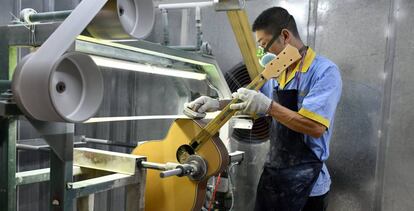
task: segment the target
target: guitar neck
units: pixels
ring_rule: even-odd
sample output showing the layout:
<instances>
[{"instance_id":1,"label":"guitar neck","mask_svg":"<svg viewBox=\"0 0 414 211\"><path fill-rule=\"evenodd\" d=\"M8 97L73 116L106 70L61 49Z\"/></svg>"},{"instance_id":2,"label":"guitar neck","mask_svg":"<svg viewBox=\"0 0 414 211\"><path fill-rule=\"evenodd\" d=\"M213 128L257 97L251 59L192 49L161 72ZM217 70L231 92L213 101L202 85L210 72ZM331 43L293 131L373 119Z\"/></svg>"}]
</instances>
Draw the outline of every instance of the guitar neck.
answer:
<instances>
[{"instance_id":1,"label":"guitar neck","mask_svg":"<svg viewBox=\"0 0 414 211\"><path fill-rule=\"evenodd\" d=\"M196 150L206 141L207 141L218 132L223 125L238 111L230 109L230 105L236 103L240 102L241 101L237 99L233 99L216 117L207 124L204 128L196 137L192 142L190 145ZM258 90L264 85L267 80L260 74L245 88L253 90Z\"/></svg>"},{"instance_id":2,"label":"guitar neck","mask_svg":"<svg viewBox=\"0 0 414 211\"><path fill-rule=\"evenodd\" d=\"M297 49L292 46L287 45L283 51L279 53L277 57L267 64L263 72L257 76L256 75L255 79L245 88L253 90L258 90L264 85L266 81L272 78L277 78L291 65L297 61L302 58ZM237 99L233 99L213 120L209 122L197 136L191 141L190 145L196 152L201 145L207 141L218 132L221 127L238 111L230 109L230 105L240 101Z\"/></svg>"},{"instance_id":3,"label":"guitar neck","mask_svg":"<svg viewBox=\"0 0 414 211\"><path fill-rule=\"evenodd\" d=\"M241 100L235 99L233 99L218 115L218 116L211 121L206 125L205 129L208 133L213 135L217 133L222 126L232 117L237 110L234 110L230 109L230 105L236 103L237 103ZM263 78L261 74L260 74L245 88L253 90L258 90L264 85L267 80Z\"/></svg>"}]
</instances>

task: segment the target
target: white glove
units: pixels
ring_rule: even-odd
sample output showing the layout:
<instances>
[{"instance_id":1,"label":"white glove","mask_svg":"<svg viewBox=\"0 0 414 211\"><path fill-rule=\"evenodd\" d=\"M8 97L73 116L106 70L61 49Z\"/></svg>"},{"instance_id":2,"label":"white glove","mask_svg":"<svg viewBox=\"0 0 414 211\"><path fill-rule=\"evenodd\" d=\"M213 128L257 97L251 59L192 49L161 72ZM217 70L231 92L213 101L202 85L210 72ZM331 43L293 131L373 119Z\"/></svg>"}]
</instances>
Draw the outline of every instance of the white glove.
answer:
<instances>
[{"instance_id":1,"label":"white glove","mask_svg":"<svg viewBox=\"0 0 414 211\"><path fill-rule=\"evenodd\" d=\"M202 96L189 103L185 103L187 104L183 105L193 110L194 111L199 113L212 112L219 110L219 101L210 97L206 96Z\"/></svg>"},{"instance_id":2,"label":"white glove","mask_svg":"<svg viewBox=\"0 0 414 211\"><path fill-rule=\"evenodd\" d=\"M241 88L231 95L235 98L242 100L243 102L230 105L230 109L237 110L242 110L238 113L240 114L266 114L268 111L272 102L273 101L263 94L254 90L250 90L245 88Z\"/></svg>"}]
</instances>

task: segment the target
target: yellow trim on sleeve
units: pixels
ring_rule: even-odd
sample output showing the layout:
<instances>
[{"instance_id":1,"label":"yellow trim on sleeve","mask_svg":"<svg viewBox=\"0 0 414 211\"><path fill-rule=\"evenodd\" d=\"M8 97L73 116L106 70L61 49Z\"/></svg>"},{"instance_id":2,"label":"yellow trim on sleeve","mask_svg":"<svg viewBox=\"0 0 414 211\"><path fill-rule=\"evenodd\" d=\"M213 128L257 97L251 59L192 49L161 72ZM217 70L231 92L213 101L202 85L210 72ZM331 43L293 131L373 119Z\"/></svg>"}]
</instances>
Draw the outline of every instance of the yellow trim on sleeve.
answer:
<instances>
[{"instance_id":1,"label":"yellow trim on sleeve","mask_svg":"<svg viewBox=\"0 0 414 211\"><path fill-rule=\"evenodd\" d=\"M301 108L298 113L305 117L306 117L315 121L323 125L327 128L329 128L330 122L329 120L322 116L318 114L308 110L304 108Z\"/></svg>"}]
</instances>

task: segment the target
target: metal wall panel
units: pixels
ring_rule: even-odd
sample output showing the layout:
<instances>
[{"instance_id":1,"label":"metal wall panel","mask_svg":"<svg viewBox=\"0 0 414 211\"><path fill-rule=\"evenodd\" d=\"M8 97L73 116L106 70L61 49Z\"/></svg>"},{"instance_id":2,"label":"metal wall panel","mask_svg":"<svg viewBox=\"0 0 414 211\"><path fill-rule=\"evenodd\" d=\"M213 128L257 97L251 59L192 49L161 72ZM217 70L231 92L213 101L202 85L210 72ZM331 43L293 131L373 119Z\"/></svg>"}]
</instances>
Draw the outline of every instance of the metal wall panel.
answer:
<instances>
[{"instance_id":1,"label":"metal wall panel","mask_svg":"<svg viewBox=\"0 0 414 211\"><path fill-rule=\"evenodd\" d=\"M414 113L412 109L414 102L414 74L413 70L414 62L413 58L414 52L414 18L412 14L414 11L414 2L410 0L397 0L394 2L395 38L395 56L393 62L392 86L384 88L390 89L390 112L389 120L385 123L389 128L386 144L387 147L384 156L385 163L383 191L382 196L382 210L414 210L413 195L414 197L414 184L412 180L414 177L414 132L413 128L414 122Z\"/></svg>"},{"instance_id":2,"label":"metal wall panel","mask_svg":"<svg viewBox=\"0 0 414 211\"><path fill-rule=\"evenodd\" d=\"M331 154L328 164L333 182L329 210L373 210L374 206L375 186L375 175L380 127L381 115L381 105L383 96L385 47L386 43L386 31L389 9L389 1L381 0L346 1L318 0L315 48L318 53L325 55L337 64L341 70L343 85L342 98L337 110L335 122L334 135L331 141Z\"/></svg>"},{"instance_id":3,"label":"metal wall panel","mask_svg":"<svg viewBox=\"0 0 414 211\"><path fill-rule=\"evenodd\" d=\"M2 1L2 6L0 8L0 25L5 25L9 23L12 19L12 17L10 13L13 13L14 3L14 1L12 0L4 0L6 1Z\"/></svg>"}]
</instances>

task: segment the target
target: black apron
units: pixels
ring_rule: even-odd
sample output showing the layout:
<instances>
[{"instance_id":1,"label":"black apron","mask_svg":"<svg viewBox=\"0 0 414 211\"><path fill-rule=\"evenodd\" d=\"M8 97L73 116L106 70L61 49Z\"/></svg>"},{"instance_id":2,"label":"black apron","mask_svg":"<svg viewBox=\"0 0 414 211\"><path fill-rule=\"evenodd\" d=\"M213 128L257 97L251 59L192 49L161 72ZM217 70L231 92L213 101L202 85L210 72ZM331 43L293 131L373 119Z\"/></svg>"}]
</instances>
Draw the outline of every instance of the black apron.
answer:
<instances>
[{"instance_id":1,"label":"black apron","mask_svg":"<svg viewBox=\"0 0 414 211\"><path fill-rule=\"evenodd\" d=\"M258 186L256 197L255 211L299 211L303 208L318 177L323 164L309 147L305 144L303 134L296 132L277 122L273 119L270 137L270 148ZM298 91L294 89L292 90L275 90L273 96L273 100L285 107L298 112Z\"/></svg>"}]
</instances>

